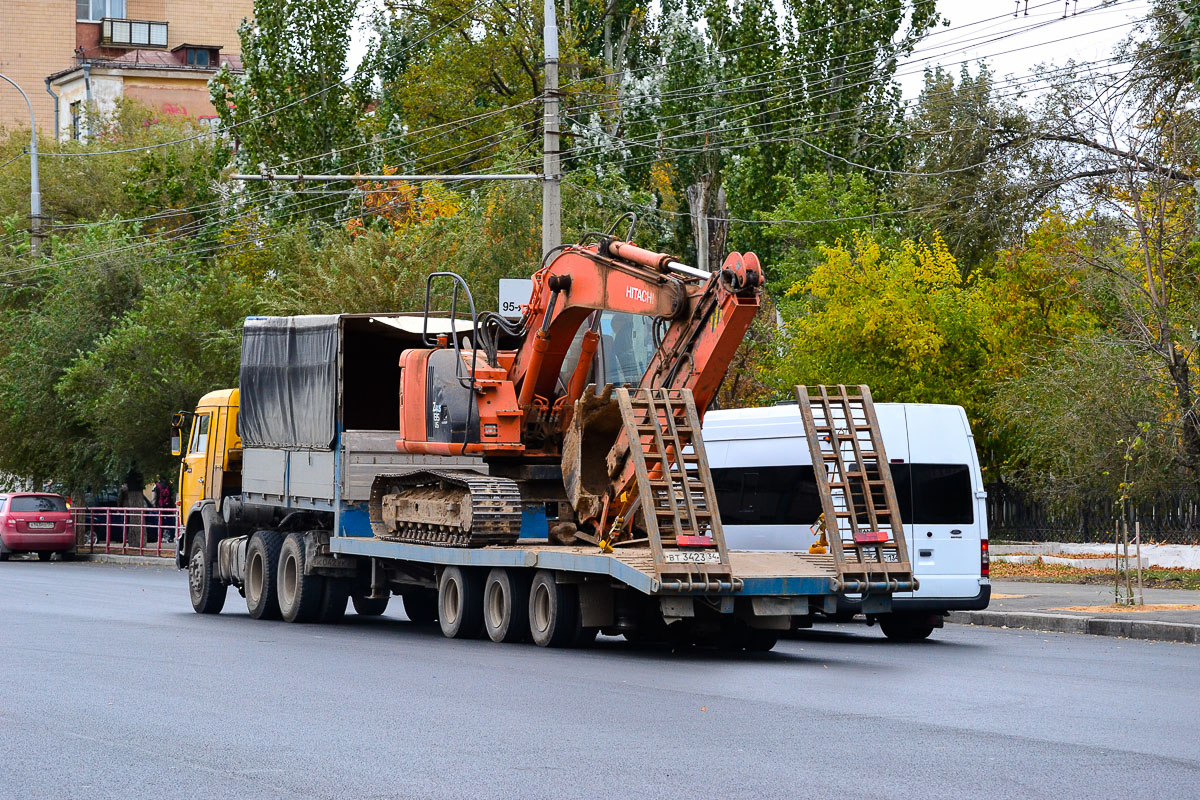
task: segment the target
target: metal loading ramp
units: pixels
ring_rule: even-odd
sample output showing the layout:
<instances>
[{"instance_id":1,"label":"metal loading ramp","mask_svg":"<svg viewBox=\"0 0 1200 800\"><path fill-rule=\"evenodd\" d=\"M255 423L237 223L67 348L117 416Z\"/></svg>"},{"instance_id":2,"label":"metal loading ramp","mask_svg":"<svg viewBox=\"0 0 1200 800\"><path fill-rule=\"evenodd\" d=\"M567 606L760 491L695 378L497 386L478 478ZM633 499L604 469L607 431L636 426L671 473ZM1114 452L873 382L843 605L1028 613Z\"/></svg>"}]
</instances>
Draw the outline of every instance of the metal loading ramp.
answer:
<instances>
[{"instance_id":1,"label":"metal loading ramp","mask_svg":"<svg viewBox=\"0 0 1200 800\"><path fill-rule=\"evenodd\" d=\"M738 589L742 581L732 571L702 438L698 413L690 389L620 389L616 391L635 476L633 500L625 514L627 520L634 511L639 511L644 522L653 572L661 585L677 591Z\"/></svg>"},{"instance_id":2,"label":"metal loading ramp","mask_svg":"<svg viewBox=\"0 0 1200 800\"><path fill-rule=\"evenodd\" d=\"M860 384L854 394L839 384L834 393L822 386L795 386L822 506L825 530L843 592L858 593L909 591L917 588L907 550L897 498L869 388Z\"/></svg>"}]
</instances>

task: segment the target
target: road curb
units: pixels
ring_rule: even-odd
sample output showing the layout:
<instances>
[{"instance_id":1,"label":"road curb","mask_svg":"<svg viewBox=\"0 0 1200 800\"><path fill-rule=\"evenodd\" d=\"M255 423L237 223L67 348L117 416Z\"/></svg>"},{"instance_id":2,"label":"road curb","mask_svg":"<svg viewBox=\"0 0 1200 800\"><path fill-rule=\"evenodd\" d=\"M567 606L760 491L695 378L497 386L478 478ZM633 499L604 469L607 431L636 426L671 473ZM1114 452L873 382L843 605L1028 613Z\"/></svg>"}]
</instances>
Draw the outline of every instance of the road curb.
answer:
<instances>
[{"instance_id":1,"label":"road curb","mask_svg":"<svg viewBox=\"0 0 1200 800\"><path fill-rule=\"evenodd\" d=\"M954 611L945 620L950 623L1028 629L1060 633L1074 633L1158 641L1164 641L1200 644L1200 625L1193 624L1117 618L1087 617L1071 615L1030 612Z\"/></svg>"},{"instance_id":2,"label":"road curb","mask_svg":"<svg viewBox=\"0 0 1200 800\"><path fill-rule=\"evenodd\" d=\"M116 564L127 566L174 566L174 558L147 556L111 554L94 553L96 554L78 553L75 558L80 561L95 563Z\"/></svg>"}]
</instances>

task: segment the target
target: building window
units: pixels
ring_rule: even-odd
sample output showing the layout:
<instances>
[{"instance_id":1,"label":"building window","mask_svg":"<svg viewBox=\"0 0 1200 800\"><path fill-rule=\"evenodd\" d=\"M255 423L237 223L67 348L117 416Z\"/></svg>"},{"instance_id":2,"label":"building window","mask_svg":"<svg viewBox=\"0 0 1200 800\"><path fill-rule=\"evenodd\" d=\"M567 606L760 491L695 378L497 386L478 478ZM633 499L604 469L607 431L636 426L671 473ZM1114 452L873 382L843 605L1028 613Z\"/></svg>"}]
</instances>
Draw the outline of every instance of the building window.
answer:
<instances>
[{"instance_id":1,"label":"building window","mask_svg":"<svg viewBox=\"0 0 1200 800\"><path fill-rule=\"evenodd\" d=\"M70 104L71 138L78 141L81 137L82 121L82 105L81 101L75 101Z\"/></svg>"},{"instance_id":2,"label":"building window","mask_svg":"<svg viewBox=\"0 0 1200 800\"><path fill-rule=\"evenodd\" d=\"M188 66L205 67L210 66L211 60L211 55L209 49L189 48L186 51L186 62Z\"/></svg>"},{"instance_id":3,"label":"building window","mask_svg":"<svg viewBox=\"0 0 1200 800\"><path fill-rule=\"evenodd\" d=\"M102 21L101 41L104 45L166 47L168 23L109 18Z\"/></svg>"},{"instance_id":4,"label":"building window","mask_svg":"<svg viewBox=\"0 0 1200 800\"><path fill-rule=\"evenodd\" d=\"M95 22L107 17L112 18L124 18L126 14L126 0L76 0L77 14L77 21L90 21Z\"/></svg>"}]
</instances>

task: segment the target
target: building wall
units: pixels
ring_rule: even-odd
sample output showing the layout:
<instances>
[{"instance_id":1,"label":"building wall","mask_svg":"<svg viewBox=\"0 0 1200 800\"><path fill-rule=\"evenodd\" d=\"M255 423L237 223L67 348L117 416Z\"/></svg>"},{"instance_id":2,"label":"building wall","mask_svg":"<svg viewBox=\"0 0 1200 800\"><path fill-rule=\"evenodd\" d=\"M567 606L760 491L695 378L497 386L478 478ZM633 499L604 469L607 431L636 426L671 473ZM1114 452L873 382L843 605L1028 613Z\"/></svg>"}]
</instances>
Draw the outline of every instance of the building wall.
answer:
<instances>
[{"instance_id":1,"label":"building wall","mask_svg":"<svg viewBox=\"0 0 1200 800\"><path fill-rule=\"evenodd\" d=\"M127 0L127 13L130 18L168 22L168 46L173 47L185 43L221 45L223 54L240 53L240 40L237 32L242 20L253 16L253 0Z\"/></svg>"},{"instance_id":2,"label":"building wall","mask_svg":"<svg viewBox=\"0 0 1200 800\"><path fill-rule=\"evenodd\" d=\"M51 74L71 66L75 44L75 0L0 0L0 71L20 84L31 100L40 130L48 132L53 126L54 101L46 94L44 79ZM10 132L21 130L28 131L29 117L27 108L19 93L5 82L0 81L0 126Z\"/></svg>"},{"instance_id":3,"label":"building wall","mask_svg":"<svg viewBox=\"0 0 1200 800\"><path fill-rule=\"evenodd\" d=\"M153 110L161 120L170 119L197 121L211 119L217 115L211 102L206 79L178 78L167 79L142 77L127 74L124 79L124 96L136 100Z\"/></svg>"},{"instance_id":4,"label":"building wall","mask_svg":"<svg viewBox=\"0 0 1200 800\"><path fill-rule=\"evenodd\" d=\"M49 133L53 126L54 102L45 91L44 78L73 66L77 38L74 0L0 0L0 72L16 80L28 94L33 104L40 130ZM222 45L222 53L235 54L241 52L237 30L243 19L253 15L253 0L126 0L128 18L168 22L168 47L184 43ZM12 131L28 128L28 113L19 93L0 80L0 128ZM60 126L67 127L69 123L66 103L60 103Z\"/></svg>"},{"instance_id":5,"label":"building wall","mask_svg":"<svg viewBox=\"0 0 1200 800\"><path fill-rule=\"evenodd\" d=\"M96 113L102 116L113 114L121 97L134 99L148 107L162 119L202 121L216 117L216 112L210 101L207 86L207 75L188 76L182 77L163 72L137 72L95 68L91 77L93 106ZM72 138L70 105L75 102L86 103L86 87L80 71L61 83L59 91L61 99L60 137L64 139Z\"/></svg>"}]
</instances>

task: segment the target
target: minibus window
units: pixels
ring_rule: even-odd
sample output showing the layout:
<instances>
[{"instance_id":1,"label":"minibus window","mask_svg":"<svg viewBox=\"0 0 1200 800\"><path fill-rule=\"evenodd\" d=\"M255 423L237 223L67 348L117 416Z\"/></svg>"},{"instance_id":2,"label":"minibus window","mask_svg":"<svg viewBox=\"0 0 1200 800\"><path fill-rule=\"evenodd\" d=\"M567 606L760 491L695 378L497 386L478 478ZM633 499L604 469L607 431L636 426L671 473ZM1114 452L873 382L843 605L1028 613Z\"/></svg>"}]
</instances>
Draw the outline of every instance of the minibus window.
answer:
<instances>
[{"instance_id":1,"label":"minibus window","mask_svg":"<svg viewBox=\"0 0 1200 800\"><path fill-rule=\"evenodd\" d=\"M889 465L898 502L901 519L904 524L911 524L913 520L911 473L910 465L906 463L893 463Z\"/></svg>"},{"instance_id":2,"label":"minibus window","mask_svg":"<svg viewBox=\"0 0 1200 800\"><path fill-rule=\"evenodd\" d=\"M970 471L968 465L944 464L911 464L912 505L916 524L972 524L974 520L974 506Z\"/></svg>"}]
</instances>

